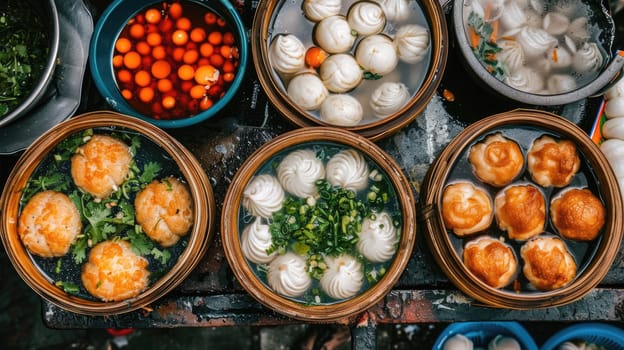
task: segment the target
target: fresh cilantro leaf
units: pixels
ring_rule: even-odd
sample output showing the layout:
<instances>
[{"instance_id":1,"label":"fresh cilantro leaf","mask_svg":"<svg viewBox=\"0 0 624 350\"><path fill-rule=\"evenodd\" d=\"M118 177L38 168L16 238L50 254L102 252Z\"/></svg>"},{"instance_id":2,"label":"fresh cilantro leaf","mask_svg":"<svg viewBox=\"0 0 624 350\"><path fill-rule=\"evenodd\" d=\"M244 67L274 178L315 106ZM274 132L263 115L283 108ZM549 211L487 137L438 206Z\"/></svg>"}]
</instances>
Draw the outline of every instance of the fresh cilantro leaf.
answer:
<instances>
[{"instance_id":1,"label":"fresh cilantro leaf","mask_svg":"<svg viewBox=\"0 0 624 350\"><path fill-rule=\"evenodd\" d=\"M143 170L141 174L138 179L140 183L144 184L149 183L155 179L162 168L162 167L159 163L155 162L149 162L144 165Z\"/></svg>"},{"instance_id":2,"label":"fresh cilantro leaf","mask_svg":"<svg viewBox=\"0 0 624 350\"><path fill-rule=\"evenodd\" d=\"M161 250L155 247L150 251L150 252L153 257L157 260L163 265L165 265L169 260L171 256L171 253L167 250Z\"/></svg>"},{"instance_id":3,"label":"fresh cilantro leaf","mask_svg":"<svg viewBox=\"0 0 624 350\"><path fill-rule=\"evenodd\" d=\"M86 258L86 250L88 246L88 237L84 235L83 235L77 239L72 248L72 253L73 259L76 264L81 264Z\"/></svg>"},{"instance_id":4,"label":"fresh cilantro leaf","mask_svg":"<svg viewBox=\"0 0 624 350\"><path fill-rule=\"evenodd\" d=\"M154 247L154 243L144 234L140 225L135 225L134 230L128 230L127 236L130 241L133 251L138 254L144 256L149 255Z\"/></svg>"},{"instance_id":5,"label":"fresh cilantro leaf","mask_svg":"<svg viewBox=\"0 0 624 350\"><path fill-rule=\"evenodd\" d=\"M75 294L79 293L79 286L75 284L70 282L60 281L56 281L55 284L58 287L63 289L66 293L71 294Z\"/></svg>"}]
</instances>

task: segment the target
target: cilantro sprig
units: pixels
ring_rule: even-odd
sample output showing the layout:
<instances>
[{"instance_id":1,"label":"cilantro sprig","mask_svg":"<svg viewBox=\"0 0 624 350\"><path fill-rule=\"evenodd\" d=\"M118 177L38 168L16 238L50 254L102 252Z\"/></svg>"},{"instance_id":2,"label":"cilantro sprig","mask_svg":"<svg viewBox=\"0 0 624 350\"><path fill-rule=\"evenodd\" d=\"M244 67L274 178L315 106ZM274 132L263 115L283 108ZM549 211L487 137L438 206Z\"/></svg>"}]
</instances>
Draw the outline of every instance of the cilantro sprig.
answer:
<instances>
[{"instance_id":1,"label":"cilantro sprig","mask_svg":"<svg viewBox=\"0 0 624 350\"><path fill-rule=\"evenodd\" d=\"M474 12L471 12L468 17L469 39L469 43L476 57L486 68L491 74L500 79L504 74L503 68L497 58L497 54L502 50L496 42L496 34L495 29L492 24L486 22L481 16Z\"/></svg>"}]
</instances>

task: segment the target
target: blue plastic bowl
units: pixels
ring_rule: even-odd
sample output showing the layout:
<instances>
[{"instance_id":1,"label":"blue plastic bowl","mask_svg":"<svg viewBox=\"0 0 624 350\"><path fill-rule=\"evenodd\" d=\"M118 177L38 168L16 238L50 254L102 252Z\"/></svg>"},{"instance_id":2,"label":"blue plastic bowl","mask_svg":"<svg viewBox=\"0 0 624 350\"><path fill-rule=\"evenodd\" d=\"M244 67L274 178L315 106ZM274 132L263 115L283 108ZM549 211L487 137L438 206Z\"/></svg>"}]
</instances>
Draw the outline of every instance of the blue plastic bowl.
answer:
<instances>
[{"instance_id":1,"label":"blue plastic bowl","mask_svg":"<svg viewBox=\"0 0 624 350\"><path fill-rule=\"evenodd\" d=\"M602 346L608 350L624 350L624 330L620 328L607 324L595 323L580 323L564 328L553 335L542 345L541 350L557 350L561 344L567 341L578 340L582 340Z\"/></svg>"},{"instance_id":2,"label":"blue plastic bowl","mask_svg":"<svg viewBox=\"0 0 624 350\"><path fill-rule=\"evenodd\" d=\"M473 342L475 347L487 348L487 344L498 335L502 335L512 337L518 341L523 350L539 350L531 335L527 332L523 326L516 322L457 322L449 325L438 337L433 347L433 350L442 350L446 341L451 337L457 334L462 334Z\"/></svg>"},{"instance_id":3,"label":"blue plastic bowl","mask_svg":"<svg viewBox=\"0 0 624 350\"><path fill-rule=\"evenodd\" d=\"M226 105L232 100L240 86L247 66L248 53L246 29L238 13L229 0L184 0L181 2L191 2L201 5L223 17L235 32L236 41L239 45L239 65L236 76L223 97L216 102L212 107L195 115L181 119L171 120L158 120L142 114L137 111L122 97L115 80L112 62L115 42L124 27L132 17L149 6L162 3L162 0L116 0L107 7L97 22L90 44L89 57L89 65L94 82L100 93L111 107L121 113L134 116L149 122L161 128L175 128L186 127L204 121L218 113Z\"/></svg>"}]
</instances>

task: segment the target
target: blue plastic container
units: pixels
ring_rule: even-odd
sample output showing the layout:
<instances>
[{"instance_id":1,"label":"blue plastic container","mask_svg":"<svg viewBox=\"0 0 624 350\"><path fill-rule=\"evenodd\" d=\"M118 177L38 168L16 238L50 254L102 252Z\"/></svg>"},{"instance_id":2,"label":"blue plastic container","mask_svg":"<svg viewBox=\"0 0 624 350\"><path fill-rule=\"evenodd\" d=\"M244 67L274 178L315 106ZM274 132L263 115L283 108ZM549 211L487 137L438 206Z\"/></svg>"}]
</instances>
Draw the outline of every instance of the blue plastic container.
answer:
<instances>
[{"instance_id":1,"label":"blue plastic container","mask_svg":"<svg viewBox=\"0 0 624 350\"><path fill-rule=\"evenodd\" d=\"M580 323L564 328L553 335L542 345L541 350L557 350L565 341L582 340L602 346L608 350L624 350L624 329L607 324L595 323Z\"/></svg>"},{"instance_id":2,"label":"blue plastic container","mask_svg":"<svg viewBox=\"0 0 624 350\"><path fill-rule=\"evenodd\" d=\"M241 84L246 70L249 56L246 29L238 13L229 0L183 0L187 2L192 2L205 7L222 16L231 27L234 32L239 50L239 66L235 77L224 96L217 101L212 107L193 116L181 119L171 120L158 120L142 114L137 111L122 97L115 80L112 62L115 42L124 27L132 17L149 6L162 4L162 0L116 0L107 7L97 22L90 44L89 55L89 65L94 82L100 93L111 107L121 113L137 117L162 128L175 128L186 127L203 121L213 116L232 100Z\"/></svg>"},{"instance_id":3,"label":"blue plastic container","mask_svg":"<svg viewBox=\"0 0 624 350\"><path fill-rule=\"evenodd\" d=\"M502 335L512 337L516 339L524 350L539 350L532 337L523 326L516 322L458 322L449 325L439 336L433 346L433 350L442 350L446 341L455 334L462 334L472 341L475 347L487 348L487 344L498 335Z\"/></svg>"}]
</instances>

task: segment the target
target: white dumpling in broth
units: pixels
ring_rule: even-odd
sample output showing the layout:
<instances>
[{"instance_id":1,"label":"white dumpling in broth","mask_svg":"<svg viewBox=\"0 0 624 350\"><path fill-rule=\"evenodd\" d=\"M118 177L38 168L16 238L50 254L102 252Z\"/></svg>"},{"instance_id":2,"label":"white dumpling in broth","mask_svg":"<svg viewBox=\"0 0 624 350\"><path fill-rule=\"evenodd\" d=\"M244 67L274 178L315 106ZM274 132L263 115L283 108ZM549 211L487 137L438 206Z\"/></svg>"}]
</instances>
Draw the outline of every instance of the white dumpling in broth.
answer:
<instances>
[{"instance_id":1,"label":"white dumpling in broth","mask_svg":"<svg viewBox=\"0 0 624 350\"><path fill-rule=\"evenodd\" d=\"M567 48L560 46L558 46L549 53L548 58L551 63L551 68L556 69L563 69L571 66L573 56Z\"/></svg>"},{"instance_id":2,"label":"white dumpling in broth","mask_svg":"<svg viewBox=\"0 0 624 350\"><path fill-rule=\"evenodd\" d=\"M574 90L577 86L576 79L572 76L568 74L553 74L548 77L546 82L547 88L549 94L559 94L567 92Z\"/></svg>"},{"instance_id":3,"label":"white dumpling in broth","mask_svg":"<svg viewBox=\"0 0 624 350\"><path fill-rule=\"evenodd\" d=\"M381 34L376 34L364 38L358 45L356 49L355 57L357 61L364 70L382 76L391 72L395 69L398 63L398 56L396 48L392 40L385 35Z\"/></svg>"},{"instance_id":4,"label":"white dumpling in broth","mask_svg":"<svg viewBox=\"0 0 624 350\"><path fill-rule=\"evenodd\" d=\"M517 34L516 39L521 46L527 58L535 58L543 55L548 51L554 48L558 44L558 40L552 35L540 28L528 27L529 26L521 28L523 29Z\"/></svg>"},{"instance_id":5,"label":"white dumpling in broth","mask_svg":"<svg viewBox=\"0 0 624 350\"><path fill-rule=\"evenodd\" d=\"M380 33L383 29L386 23L386 19L382 6L374 2L364 1L360 1L353 4L349 9L347 16L347 20L352 30L363 36Z\"/></svg>"},{"instance_id":6,"label":"white dumpling in broth","mask_svg":"<svg viewBox=\"0 0 624 350\"><path fill-rule=\"evenodd\" d=\"M589 24L587 17L578 17L570 22L566 35L568 37L575 43L578 45L586 42L590 39Z\"/></svg>"},{"instance_id":7,"label":"white dumpling in broth","mask_svg":"<svg viewBox=\"0 0 624 350\"><path fill-rule=\"evenodd\" d=\"M532 93L539 93L544 90L545 83L542 75L533 69L524 66L521 67L510 75L507 76L503 79L504 83L511 87L521 91Z\"/></svg>"},{"instance_id":8,"label":"white dumpling in broth","mask_svg":"<svg viewBox=\"0 0 624 350\"><path fill-rule=\"evenodd\" d=\"M294 195L301 198L315 197L318 192L316 185L316 181L325 178L325 167L320 159L316 155L314 151L307 149L301 149L289 153L279 164L277 168L277 177L285 190Z\"/></svg>"},{"instance_id":9,"label":"white dumpling in broth","mask_svg":"<svg viewBox=\"0 0 624 350\"><path fill-rule=\"evenodd\" d=\"M272 246L272 237L269 229L269 225L262 223L261 218L256 218L253 222L244 228L241 238L241 249L244 256L249 260L257 264L266 264L273 260L277 252L272 252L271 254L267 254L267 250Z\"/></svg>"},{"instance_id":10,"label":"white dumpling in broth","mask_svg":"<svg viewBox=\"0 0 624 350\"><path fill-rule=\"evenodd\" d=\"M331 185L340 187L344 189L356 192L364 190L368 184L369 170L366 160L361 153L353 149L347 149L339 152L330 158L326 165L326 179Z\"/></svg>"},{"instance_id":11,"label":"white dumpling in broth","mask_svg":"<svg viewBox=\"0 0 624 350\"><path fill-rule=\"evenodd\" d=\"M252 215L267 218L271 218L273 214L282 208L285 196L284 191L278 180L274 176L267 174L260 174L252 178L243 191L242 198L242 206Z\"/></svg>"},{"instance_id":12,"label":"white dumpling in broth","mask_svg":"<svg viewBox=\"0 0 624 350\"><path fill-rule=\"evenodd\" d=\"M267 274L267 281L270 287L278 294L289 297L298 297L305 293L309 288L311 284L311 278L307 272L305 260L300 256L290 252L283 255L278 256L269 264L269 268Z\"/></svg>"},{"instance_id":13,"label":"white dumpling in broth","mask_svg":"<svg viewBox=\"0 0 624 350\"><path fill-rule=\"evenodd\" d=\"M601 67L604 59L602 54L597 44L592 42L593 43L586 43L579 49L575 52L573 59L573 67L577 73L583 73L594 72L598 71Z\"/></svg>"},{"instance_id":14,"label":"white dumpling in broth","mask_svg":"<svg viewBox=\"0 0 624 350\"><path fill-rule=\"evenodd\" d=\"M394 255L396 251L397 235L396 227L394 226L392 217L386 212L375 214L375 219L365 218L362 223L362 227L359 240L357 244L358 251L368 260L372 262L384 262L390 260Z\"/></svg>"},{"instance_id":15,"label":"white dumpling in broth","mask_svg":"<svg viewBox=\"0 0 624 350\"><path fill-rule=\"evenodd\" d=\"M464 335L459 333L456 333L448 338L445 342L443 346L442 350L474 350L474 345L472 341Z\"/></svg>"},{"instance_id":16,"label":"white dumpling in broth","mask_svg":"<svg viewBox=\"0 0 624 350\"><path fill-rule=\"evenodd\" d=\"M287 94L294 103L305 110L317 110L329 94L329 92L319 77L315 74L306 72L307 73L300 73L290 80L287 87Z\"/></svg>"},{"instance_id":17,"label":"white dumpling in broth","mask_svg":"<svg viewBox=\"0 0 624 350\"><path fill-rule=\"evenodd\" d=\"M302 6L305 17L309 19L314 22L318 22L327 17L340 14L341 8L341 0L304 0Z\"/></svg>"},{"instance_id":18,"label":"white dumpling in broth","mask_svg":"<svg viewBox=\"0 0 624 350\"><path fill-rule=\"evenodd\" d=\"M400 82L384 82L375 89L371 95L369 103L376 117L383 118L396 112L402 108L410 98L410 94L406 85Z\"/></svg>"},{"instance_id":19,"label":"white dumpling in broth","mask_svg":"<svg viewBox=\"0 0 624 350\"><path fill-rule=\"evenodd\" d=\"M558 12L550 12L545 15L543 20L543 24L542 26L544 30L551 34L556 36L561 35L567 32L570 22L569 18L563 14Z\"/></svg>"},{"instance_id":20,"label":"white dumpling in broth","mask_svg":"<svg viewBox=\"0 0 624 350\"><path fill-rule=\"evenodd\" d=\"M359 85L362 80L363 73L359 65L353 56L349 54L337 54L327 57L320 66L320 77L323 82L329 91L339 93L350 91Z\"/></svg>"},{"instance_id":21,"label":"white dumpling in broth","mask_svg":"<svg viewBox=\"0 0 624 350\"><path fill-rule=\"evenodd\" d=\"M355 296L360 290L363 283L364 276L360 262L348 254L344 254L336 257L330 256L325 257L325 263L327 267L322 276L320 282L322 290L334 299L345 299Z\"/></svg>"},{"instance_id":22,"label":"white dumpling in broth","mask_svg":"<svg viewBox=\"0 0 624 350\"><path fill-rule=\"evenodd\" d=\"M497 55L499 61L503 67L504 71L508 74L514 72L524 65L525 61L525 57L524 52L522 48L518 42L514 40L501 40L497 43L501 49L501 50Z\"/></svg>"},{"instance_id":23,"label":"white dumpling in broth","mask_svg":"<svg viewBox=\"0 0 624 350\"><path fill-rule=\"evenodd\" d=\"M423 60L430 44L430 34L428 29L417 24L411 24L409 25L404 25L399 28L395 34L394 40L398 53L399 59L406 63L413 64L417 63Z\"/></svg>"},{"instance_id":24,"label":"white dumpling in broth","mask_svg":"<svg viewBox=\"0 0 624 350\"><path fill-rule=\"evenodd\" d=\"M488 344L487 350L523 350L519 343L515 338L499 334L491 340Z\"/></svg>"},{"instance_id":25,"label":"white dumpling in broth","mask_svg":"<svg viewBox=\"0 0 624 350\"><path fill-rule=\"evenodd\" d=\"M317 24L314 29L314 39L318 46L329 53L343 53L349 51L352 47L356 38L353 34L350 26L345 17L340 15L336 15L334 16L326 17Z\"/></svg>"},{"instance_id":26,"label":"white dumpling in broth","mask_svg":"<svg viewBox=\"0 0 624 350\"><path fill-rule=\"evenodd\" d=\"M409 0L374 0L381 5L384 11L386 18L391 21L401 22L409 18L410 12L410 5Z\"/></svg>"},{"instance_id":27,"label":"white dumpling in broth","mask_svg":"<svg viewBox=\"0 0 624 350\"><path fill-rule=\"evenodd\" d=\"M346 94L333 94L327 97L321 106L320 113L320 119L326 123L338 126L353 126L358 125L363 118L363 109L360 102L353 96Z\"/></svg>"},{"instance_id":28,"label":"white dumpling in broth","mask_svg":"<svg viewBox=\"0 0 624 350\"><path fill-rule=\"evenodd\" d=\"M525 8L521 7L521 5L514 1L508 1L505 6L504 10L502 13L499 21L501 26L500 30L505 31L522 27L527 24L527 16Z\"/></svg>"},{"instance_id":29,"label":"white dumpling in broth","mask_svg":"<svg viewBox=\"0 0 624 350\"><path fill-rule=\"evenodd\" d=\"M272 67L279 72L285 74L293 74L298 72L305 67L305 56L306 50L302 42L293 34L282 34L276 36L272 41L269 48L269 60Z\"/></svg>"}]
</instances>

